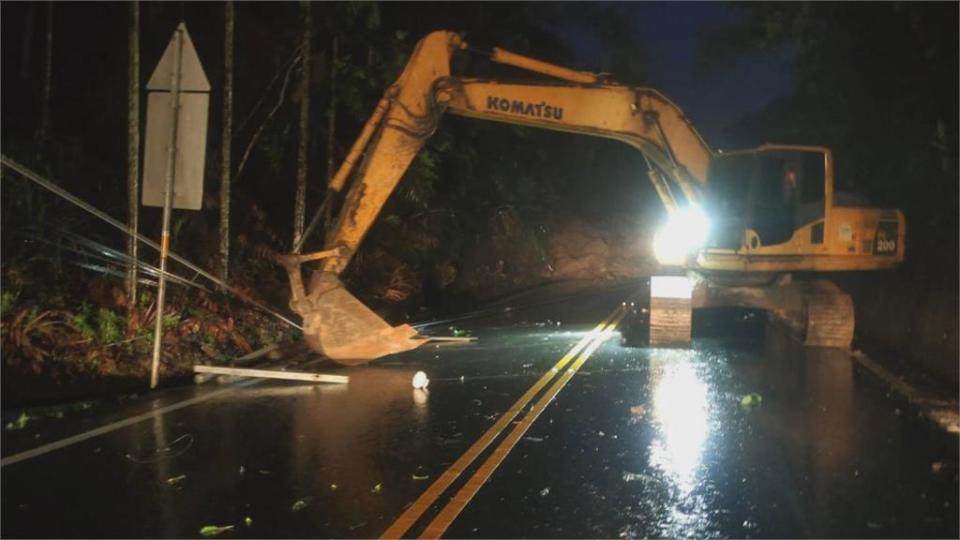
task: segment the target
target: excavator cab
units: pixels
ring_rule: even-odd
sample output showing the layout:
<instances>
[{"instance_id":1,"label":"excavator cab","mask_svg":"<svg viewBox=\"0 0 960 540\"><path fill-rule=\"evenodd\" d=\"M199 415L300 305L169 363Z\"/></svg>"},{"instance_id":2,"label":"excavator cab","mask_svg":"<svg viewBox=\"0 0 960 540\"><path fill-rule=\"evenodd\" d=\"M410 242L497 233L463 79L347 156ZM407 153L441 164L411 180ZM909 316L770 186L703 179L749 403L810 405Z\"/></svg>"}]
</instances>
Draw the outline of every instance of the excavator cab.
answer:
<instances>
[{"instance_id":1,"label":"excavator cab","mask_svg":"<svg viewBox=\"0 0 960 540\"><path fill-rule=\"evenodd\" d=\"M711 223L710 233L704 247L697 256L696 268L703 271L770 272L865 270L888 268L902 261L904 256L905 220L900 210L869 208L853 202L852 197L834 197L833 156L828 148L815 146L765 145L754 149L716 154L710 165L704 204Z\"/></svg>"},{"instance_id":2,"label":"excavator cab","mask_svg":"<svg viewBox=\"0 0 960 540\"><path fill-rule=\"evenodd\" d=\"M711 166L707 198L708 214L712 216L716 224L706 246L727 249L738 249L747 237L746 230L751 230L750 238L754 247L782 244L789 241L798 229L823 219L825 210L826 179L823 153L817 150L789 149L741 152L719 156Z\"/></svg>"}]
</instances>

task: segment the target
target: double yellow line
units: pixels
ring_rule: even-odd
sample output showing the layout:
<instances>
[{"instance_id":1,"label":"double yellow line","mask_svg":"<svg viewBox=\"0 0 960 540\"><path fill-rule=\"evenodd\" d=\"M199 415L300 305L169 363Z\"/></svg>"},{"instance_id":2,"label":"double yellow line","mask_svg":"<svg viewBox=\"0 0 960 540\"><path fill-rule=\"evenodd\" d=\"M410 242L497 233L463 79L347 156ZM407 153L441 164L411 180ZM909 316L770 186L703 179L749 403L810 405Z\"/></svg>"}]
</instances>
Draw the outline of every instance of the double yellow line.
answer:
<instances>
[{"instance_id":1,"label":"double yellow line","mask_svg":"<svg viewBox=\"0 0 960 540\"><path fill-rule=\"evenodd\" d=\"M439 538L479 490L543 411L599 346L610 337L626 313L625 303L586 335L531 387L462 455L384 532L381 538L388 539L401 538L454 482L529 404L544 387L563 371L562 376L547 390L466 483L428 525L420 538Z\"/></svg>"}]
</instances>

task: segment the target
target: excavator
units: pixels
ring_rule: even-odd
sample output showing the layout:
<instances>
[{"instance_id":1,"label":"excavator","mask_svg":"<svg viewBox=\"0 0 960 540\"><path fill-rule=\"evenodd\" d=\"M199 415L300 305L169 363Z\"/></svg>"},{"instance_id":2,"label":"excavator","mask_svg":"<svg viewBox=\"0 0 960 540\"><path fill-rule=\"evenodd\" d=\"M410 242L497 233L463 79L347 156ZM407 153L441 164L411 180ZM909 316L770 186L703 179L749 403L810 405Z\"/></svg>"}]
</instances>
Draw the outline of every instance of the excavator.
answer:
<instances>
[{"instance_id":1,"label":"excavator","mask_svg":"<svg viewBox=\"0 0 960 540\"><path fill-rule=\"evenodd\" d=\"M712 151L677 105L655 89L618 84L609 75L571 69L500 49L476 50L454 31L434 31L419 41L397 81L385 92L330 183L325 201L342 201L319 253L299 254L303 241L319 220L319 210L292 254L281 256L292 288L291 308L303 318L305 340L312 349L343 365L353 365L422 346L427 340L408 324L390 325L346 290L340 278L387 200L446 112L466 117L618 140L642 153L649 177L669 216L654 237L654 253L660 265L688 276L697 284L691 302L693 308L728 305L763 309L787 323L807 346L850 347L854 317L852 299L829 280L792 280L793 274L814 275L825 272L889 269L905 259L905 218L900 210L863 207L850 197L834 191L833 158L828 147L767 144L747 151ZM494 61L550 79L536 82L516 82L467 78L451 74L451 58L464 53L484 54ZM302 265L317 261L305 286Z\"/></svg>"}]
</instances>

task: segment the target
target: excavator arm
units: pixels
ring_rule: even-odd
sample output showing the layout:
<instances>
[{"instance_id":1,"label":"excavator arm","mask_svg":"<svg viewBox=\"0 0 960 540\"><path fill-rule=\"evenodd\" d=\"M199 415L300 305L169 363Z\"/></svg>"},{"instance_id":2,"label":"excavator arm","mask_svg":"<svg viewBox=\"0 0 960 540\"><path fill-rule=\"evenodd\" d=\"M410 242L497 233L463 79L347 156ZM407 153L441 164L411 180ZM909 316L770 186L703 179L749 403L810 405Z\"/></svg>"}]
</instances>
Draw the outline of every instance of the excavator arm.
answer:
<instances>
[{"instance_id":1,"label":"excavator arm","mask_svg":"<svg viewBox=\"0 0 960 540\"><path fill-rule=\"evenodd\" d=\"M286 257L293 295L291 307L303 317L305 336L311 347L344 364L360 363L388 354L415 348L424 342L409 325L390 326L345 290L337 277L344 271L386 202L419 151L435 131L444 112L480 119L563 131L619 140L639 150L647 160L650 178L668 211L700 202L712 152L677 106L654 89L629 87L611 82L599 75L557 66L499 49L490 52L491 60L560 79L551 83L514 83L454 77L450 72L450 57L467 46L456 33L438 30L420 41L397 82L383 96L330 184L327 202L337 199L336 192L347 190L334 224L326 233L324 251L315 254ZM306 289L303 284L300 265L310 260L321 260Z\"/></svg>"},{"instance_id":2,"label":"excavator arm","mask_svg":"<svg viewBox=\"0 0 960 540\"><path fill-rule=\"evenodd\" d=\"M399 79L386 93L330 186L335 191L342 190L359 156L364 156L334 227L327 234L325 245L342 247L341 255L324 263L324 271L342 272L386 201L417 154L435 130L444 112L480 119L590 135L619 140L637 148L652 165L651 179L667 209L676 209L680 200L697 201L704 186L712 152L677 106L655 90L605 83L598 76L584 72L577 72L495 49L491 59L569 80L564 83L519 84L452 77L449 73L451 55L466 46L455 33L441 31L429 35L420 42Z\"/></svg>"}]
</instances>

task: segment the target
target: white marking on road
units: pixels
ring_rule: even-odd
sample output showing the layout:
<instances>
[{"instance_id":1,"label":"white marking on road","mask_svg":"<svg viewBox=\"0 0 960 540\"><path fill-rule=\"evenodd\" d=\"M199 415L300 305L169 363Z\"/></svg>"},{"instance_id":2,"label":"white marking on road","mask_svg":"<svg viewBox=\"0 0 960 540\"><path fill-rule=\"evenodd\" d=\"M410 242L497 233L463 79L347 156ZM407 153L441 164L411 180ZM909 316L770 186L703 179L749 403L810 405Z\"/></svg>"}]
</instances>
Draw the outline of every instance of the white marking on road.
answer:
<instances>
[{"instance_id":1,"label":"white marking on road","mask_svg":"<svg viewBox=\"0 0 960 540\"><path fill-rule=\"evenodd\" d=\"M235 386L222 389L130 417L75 435L0 459L0 467L4 467L46 454L128 426L214 398L233 391L238 388L259 383L259 380L238 382Z\"/></svg>"}]
</instances>

